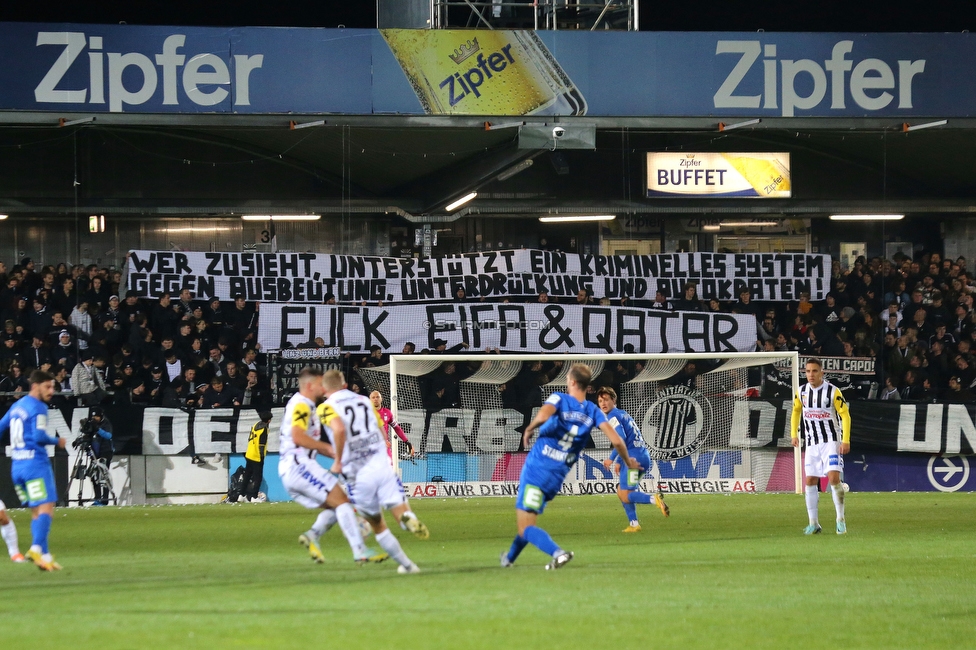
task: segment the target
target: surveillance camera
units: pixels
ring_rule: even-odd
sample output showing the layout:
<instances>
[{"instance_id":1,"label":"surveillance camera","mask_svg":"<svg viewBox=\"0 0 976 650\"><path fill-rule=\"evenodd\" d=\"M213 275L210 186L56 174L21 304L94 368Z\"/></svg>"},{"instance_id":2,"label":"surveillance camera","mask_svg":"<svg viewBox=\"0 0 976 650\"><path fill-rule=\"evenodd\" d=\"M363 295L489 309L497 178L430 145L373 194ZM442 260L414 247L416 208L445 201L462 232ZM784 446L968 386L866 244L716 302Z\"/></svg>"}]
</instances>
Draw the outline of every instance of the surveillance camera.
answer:
<instances>
[{"instance_id":1,"label":"surveillance camera","mask_svg":"<svg viewBox=\"0 0 976 650\"><path fill-rule=\"evenodd\" d=\"M563 137L566 132L564 128L558 126L553 128L552 133L554 138L558 139Z\"/></svg>"}]
</instances>

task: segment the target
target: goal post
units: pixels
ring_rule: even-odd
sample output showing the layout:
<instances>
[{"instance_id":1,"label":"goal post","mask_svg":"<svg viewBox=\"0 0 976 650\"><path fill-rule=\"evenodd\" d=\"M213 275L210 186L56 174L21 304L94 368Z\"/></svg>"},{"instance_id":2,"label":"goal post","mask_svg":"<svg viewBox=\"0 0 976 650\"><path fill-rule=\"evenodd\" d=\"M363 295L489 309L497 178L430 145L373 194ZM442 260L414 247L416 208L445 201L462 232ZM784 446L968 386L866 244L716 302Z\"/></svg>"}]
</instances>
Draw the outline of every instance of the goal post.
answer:
<instances>
[{"instance_id":1,"label":"goal post","mask_svg":"<svg viewBox=\"0 0 976 650\"><path fill-rule=\"evenodd\" d=\"M566 390L566 373L575 362L591 367L594 390L607 385L617 391L618 406L630 414L641 430L653 462L642 483L642 489L669 493L802 492L800 449L792 447L788 431L793 397L799 387L799 354L793 352L715 353L615 354L437 354L391 355L389 365L358 370L369 389L380 391L418 454L411 459L401 452L399 439L391 434L394 464L411 496L514 496L526 451L522 444L522 433L550 393ZM606 435L597 430L564 483L563 494L614 493L617 478L602 466L612 450Z\"/></svg>"}]
</instances>

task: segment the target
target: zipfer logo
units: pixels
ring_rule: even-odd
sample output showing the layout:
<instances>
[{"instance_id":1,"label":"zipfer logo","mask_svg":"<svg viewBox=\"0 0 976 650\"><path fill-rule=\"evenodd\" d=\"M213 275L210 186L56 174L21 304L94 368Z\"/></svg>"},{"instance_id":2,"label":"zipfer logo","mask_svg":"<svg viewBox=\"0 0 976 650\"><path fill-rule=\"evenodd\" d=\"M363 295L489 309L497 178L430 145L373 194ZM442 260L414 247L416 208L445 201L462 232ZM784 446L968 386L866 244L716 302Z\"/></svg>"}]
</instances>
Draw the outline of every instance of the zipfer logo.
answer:
<instances>
[{"instance_id":1,"label":"zipfer logo","mask_svg":"<svg viewBox=\"0 0 976 650\"><path fill-rule=\"evenodd\" d=\"M140 106L156 96L161 71L163 105L180 105L177 83L181 82L184 97L199 106L213 106L224 102L230 95L228 88L234 88L233 106L248 106L250 74L263 66L264 55L233 55L234 82L232 86L230 71L224 58L212 53L185 54L179 51L185 47L186 35L173 34L166 37L154 59L139 52L102 52L106 48L103 36L89 36L82 32L37 32L36 47L61 46L60 53L34 90L36 103L103 104L108 103L110 112L122 112L125 105ZM86 87L65 89L65 78L71 69L84 70L85 64L80 55L87 49L88 83Z\"/></svg>"},{"instance_id":2,"label":"zipfer logo","mask_svg":"<svg viewBox=\"0 0 976 650\"><path fill-rule=\"evenodd\" d=\"M714 108L765 109L780 109L783 117L793 117L797 110L811 110L819 107L827 97L829 76L830 110L846 110L848 96L861 110L876 111L888 107L897 96L897 109L913 109L913 81L925 71L926 60L899 59L894 66L878 58L849 59L856 43L852 40L837 41L833 46L830 58L826 60L779 58L777 44L758 41L718 40L715 55L739 55L738 60L713 96ZM762 94L749 94L741 87L748 76L751 81L745 84L754 91L758 74L762 75ZM809 93L801 96L800 89Z\"/></svg>"},{"instance_id":3,"label":"zipfer logo","mask_svg":"<svg viewBox=\"0 0 976 650\"><path fill-rule=\"evenodd\" d=\"M691 455L700 448L711 431L714 418L711 402L698 390L681 385L666 388L657 393L655 400L647 410L642 425L650 457L659 460L675 460Z\"/></svg>"}]
</instances>

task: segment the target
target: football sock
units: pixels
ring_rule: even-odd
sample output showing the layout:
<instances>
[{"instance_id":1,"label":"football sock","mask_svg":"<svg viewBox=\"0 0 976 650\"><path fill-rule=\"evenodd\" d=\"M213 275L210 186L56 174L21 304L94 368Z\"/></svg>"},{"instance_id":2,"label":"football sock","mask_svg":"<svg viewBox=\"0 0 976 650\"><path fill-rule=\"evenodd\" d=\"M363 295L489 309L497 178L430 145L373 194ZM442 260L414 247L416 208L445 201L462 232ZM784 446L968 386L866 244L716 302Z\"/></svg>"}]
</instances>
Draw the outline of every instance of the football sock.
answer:
<instances>
[{"instance_id":1,"label":"football sock","mask_svg":"<svg viewBox=\"0 0 976 650\"><path fill-rule=\"evenodd\" d=\"M33 520L31 526L33 541L33 545L38 546L44 554L48 553L48 537L52 521L51 514L43 513Z\"/></svg>"},{"instance_id":2,"label":"football sock","mask_svg":"<svg viewBox=\"0 0 976 650\"><path fill-rule=\"evenodd\" d=\"M838 484L836 485L831 485L832 496L836 512L836 517L838 521L845 521L845 494L842 485Z\"/></svg>"},{"instance_id":3,"label":"football sock","mask_svg":"<svg viewBox=\"0 0 976 650\"><path fill-rule=\"evenodd\" d=\"M516 535L507 556L510 562L514 562L528 543L528 540L521 536Z\"/></svg>"},{"instance_id":4,"label":"football sock","mask_svg":"<svg viewBox=\"0 0 976 650\"><path fill-rule=\"evenodd\" d=\"M337 522L337 517L335 511L328 509L324 509L320 513L313 524L310 530L316 539L320 538L323 535Z\"/></svg>"},{"instance_id":5,"label":"football sock","mask_svg":"<svg viewBox=\"0 0 976 650\"><path fill-rule=\"evenodd\" d=\"M815 485L805 487L805 499L810 525L818 524L819 486Z\"/></svg>"},{"instance_id":6,"label":"football sock","mask_svg":"<svg viewBox=\"0 0 976 650\"><path fill-rule=\"evenodd\" d=\"M352 550L355 557L359 558L366 554L366 547L363 541L360 529L356 518L355 511L351 504L347 502L342 504L335 508L335 512L338 523Z\"/></svg>"},{"instance_id":7,"label":"football sock","mask_svg":"<svg viewBox=\"0 0 976 650\"><path fill-rule=\"evenodd\" d=\"M653 503L653 499L652 495L645 493L637 491L631 491L629 494L629 502L632 504L648 504Z\"/></svg>"},{"instance_id":8,"label":"football sock","mask_svg":"<svg viewBox=\"0 0 976 650\"><path fill-rule=\"evenodd\" d=\"M388 529L376 535L376 541L384 551L400 565L409 568L413 563L403 551L399 542L389 529Z\"/></svg>"},{"instance_id":9,"label":"football sock","mask_svg":"<svg viewBox=\"0 0 976 650\"><path fill-rule=\"evenodd\" d=\"M403 517L410 519L417 520L416 515L412 511L408 510L404 512ZM399 523L402 530L408 530L406 525L402 519Z\"/></svg>"},{"instance_id":10,"label":"football sock","mask_svg":"<svg viewBox=\"0 0 976 650\"><path fill-rule=\"evenodd\" d=\"M8 553L11 557L19 553L18 540L16 528L14 522L10 521L9 523L3 526L0 526L0 535L6 544L8 551Z\"/></svg>"},{"instance_id":11,"label":"football sock","mask_svg":"<svg viewBox=\"0 0 976 650\"><path fill-rule=\"evenodd\" d=\"M535 526L528 526L524 532L524 538L530 543L534 545L546 554L551 556L559 550L558 546L547 532L540 528Z\"/></svg>"},{"instance_id":12,"label":"football sock","mask_svg":"<svg viewBox=\"0 0 976 650\"><path fill-rule=\"evenodd\" d=\"M631 503L623 503L622 505L625 512L630 522L637 521L637 514L635 505Z\"/></svg>"}]
</instances>

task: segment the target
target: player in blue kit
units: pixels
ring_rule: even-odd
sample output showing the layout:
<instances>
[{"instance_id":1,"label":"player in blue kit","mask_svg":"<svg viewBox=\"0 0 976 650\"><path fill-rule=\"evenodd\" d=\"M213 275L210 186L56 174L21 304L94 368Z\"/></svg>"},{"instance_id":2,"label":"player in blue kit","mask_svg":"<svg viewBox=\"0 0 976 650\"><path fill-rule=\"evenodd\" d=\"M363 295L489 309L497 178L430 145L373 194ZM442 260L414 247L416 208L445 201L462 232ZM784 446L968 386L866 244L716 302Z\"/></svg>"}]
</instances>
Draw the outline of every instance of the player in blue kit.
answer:
<instances>
[{"instance_id":1,"label":"player in blue kit","mask_svg":"<svg viewBox=\"0 0 976 650\"><path fill-rule=\"evenodd\" d=\"M17 401L0 420L0 434L9 429L12 452L11 476L18 498L31 508L32 516L31 530L33 542L25 556L43 571L61 570L61 566L55 562L48 548L48 537L52 522L57 493L53 472L46 450L47 445L65 448L66 439L49 436L47 432L48 410L47 405L54 393L54 377L47 372L35 371L30 375L30 389L28 394Z\"/></svg>"},{"instance_id":2,"label":"player in blue kit","mask_svg":"<svg viewBox=\"0 0 976 650\"><path fill-rule=\"evenodd\" d=\"M623 465L636 470L640 465L629 456L626 445L597 406L586 400L586 390L591 380L591 371L586 365L576 364L570 368L567 377L567 393L553 393L524 432L523 443L526 448L533 433L538 427L539 437L527 457L520 476L520 483L516 501L516 519L518 532L508 552L502 553L500 560L503 567L511 566L527 544L531 543L552 558L545 569L559 569L574 558L574 554L559 547L545 530L536 526L537 518L559 491L571 467L576 463L579 453L586 445L594 428L602 430L618 453Z\"/></svg>"},{"instance_id":3,"label":"player in blue kit","mask_svg":"<svg viewBox=\"0 0 976 650\"><path fill-rule=\"evenodd\" d=\"M623 439L630 456L638 461L641 467L620 472L620 481L617 493L629 521L629 526L622 531L626 533L634 533L642 530L637 517L635 504L655 504L666 518L671 512L662 495L656 493L652 495L640 491L639 481L651 466L651 461L645 442L639 429L628 413L616 407L617 395L611 387L602 387L597 392L597 403L611 425ZM603 464L608 470L619 460L615 449Z\"/></svg>"}]
</instances>

